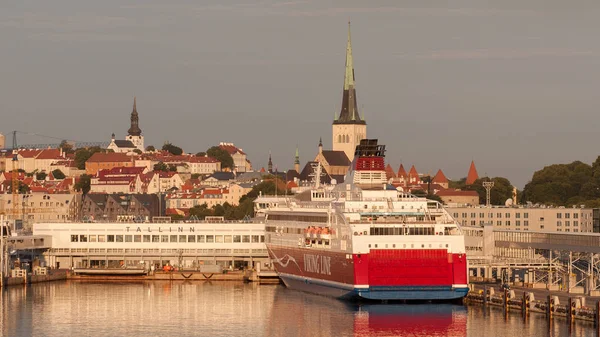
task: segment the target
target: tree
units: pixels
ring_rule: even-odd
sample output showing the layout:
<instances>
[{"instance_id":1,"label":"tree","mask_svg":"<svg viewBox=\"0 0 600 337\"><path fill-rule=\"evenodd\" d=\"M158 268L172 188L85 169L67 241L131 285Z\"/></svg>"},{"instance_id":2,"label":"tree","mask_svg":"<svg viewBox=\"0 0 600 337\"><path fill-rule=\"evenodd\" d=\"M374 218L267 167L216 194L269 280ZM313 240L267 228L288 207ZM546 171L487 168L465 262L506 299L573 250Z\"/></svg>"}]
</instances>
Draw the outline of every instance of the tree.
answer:
<instances>
[{"instance_id":1,"label":"tree","mask_svg":"<svg viewBox=\"0 0 600 337\"><path fill-rule=\"evenodd\" d=\"M69 142L66 140L62 140L59 146L59 148L63 150L63 152L68 154L71 153L75 152L73 144Z\"/></svg>"},{"instance_id":2,"label":"tree","mask_svg":"<svg viewBox=\"0 0 600 337\"><path fill-rule=\"evenodd\" d=\"M179 155L183 154L183 150L179 147L178 147L168 142L163 145L162 150L166 151L172 154L173 155Z\"/></svg>"},{"instance_id":3,"label":"tree","mask_svg":"<svg viewBox=\"0 0 600 337\"><path fill-rule=\"evenodd\" d=\"M171 164L168 166L168 170L172 172L177 172L177 166L173 164Z\"/></svg>"},{"instance_id":4,"label":"tree","mask_svg":"<svg viewBox=\"0 0 600 337\"><path fill-rule=\"evenodd\" d=\"M206 152L198 152L197 154L196 152L196 156L200 157L204 157L206 156Z\"/></svg>"},{"instance_id":5,"label":"tree","mask_svg":"<svg viewBox=\"0 0 600 337\"><path fill-rule=\"evenodd\" d=\"M48 175L44 172L39 172L37 173L36 174L36 180L45 180L47 176Z\"/></svg>"},{"instance_id":6,"label":"tree","mask_svg":"<svg viewBox=\"0 0 600 337\"><path fill-rule=\"evenodd\" d=\"M18 184L18 194L28 194L30 191L30 187L21 181L19 181ZM12 193L12 183L8 188L8 193Z\"/></svg>"},{"instance_id":7,"label":"tree","mask_svg":"<svg viewBox=\"0 0 600 337\"><path fill-rule=\"evenodd\" d=\"M86 194L90 191L91 187L91 175L83 174L79 177L79 180L75 183L74 188L76 191L81 192L85 195Z\"/></svg>"},{"instance_id":8,"label":"tree","mask_svg":"<svg viewBox=\"0 0 600 337\"><path fill-rule=\"evenodd\" d=\"M145 150L147 151L145 152L152 152L156 151L155 147L152 145L148 145L150 146L147 146Z\"/></svg>"},{"instance_id":9,"label":"tree","mask_svg":"<svg viewBox=\"0 0 600 337\"><path fill-rule=\"evenodd\" d=\"M138 149L134 149L133 152L139 155L143 154L142 153L142 151Z\"/></svg>"},{"instance_id":10,"label":"tree","mask_svg":"<svg viewBox=\"0 0 600 337\"><path fill-rule=\"evenodd\" d=\"M61 180L66 178L65 174L59 169L56 169L52 171L52 173L53 177L58 180Z\"/></svg>"},{"instance_id":11,"label":"tree","mask_svg":"<svg viewBox=\"0 0 600 337\"><path fill-rule=\"evenodd\" d=\"M163 162L159 162L153 166L153 170L156 171L162 171L166 172L169 171L169 167L164 163Z\"/></svg>"},{"instance_id":12,"label":"tree","mask_svg":"<svg viewBox=\"0 0 600 337\"><path fill-rule=\"evenodd\" d=\"M531 181L524 187L522 200L534 203L548 204L560 206L571 206L573 202L579 203L585 200L594 200L600 198L600 156L592 166L579 161L576 161L569 164L556 164L548 166L534 173Z\"/></svg>"},{"instance_id":13,"label":"tree","mask_svg":"<svg viewBox=\"0 0 600 337\"><path fill-rule=\"evenodd\" d=\"M202 220L204 220L206 216L210 216L214 214L213 213L212 210L207 207L209 206L205 203L201 205L197 205L191 208L189 212L190 216L195 216Z\"/></svg>"},{"instance_id":14,"label":"tree","mask_svg":"<svg viewBox=\"0 0 600 337\"><path fill-rule=\"evenodd\" d=\"M213 146L206 151L206 154L210 157L214 158L219 161L221 162L221 169L229 168L231 170L235 169L234 168L234 163L233 159L229 153L225 150L221 148L218 146Z\"/></svg>"},{"instance_id":15,"label":"tree","mask_svg":"<svg viewBox=\"0 0 600 337\"><path fill-rule=\"evenodd\" d=\"M199 178L201 175L197 173L193 173L195 174L191 174L191 179L199 179Z\"/></svg>"}]
</instances>

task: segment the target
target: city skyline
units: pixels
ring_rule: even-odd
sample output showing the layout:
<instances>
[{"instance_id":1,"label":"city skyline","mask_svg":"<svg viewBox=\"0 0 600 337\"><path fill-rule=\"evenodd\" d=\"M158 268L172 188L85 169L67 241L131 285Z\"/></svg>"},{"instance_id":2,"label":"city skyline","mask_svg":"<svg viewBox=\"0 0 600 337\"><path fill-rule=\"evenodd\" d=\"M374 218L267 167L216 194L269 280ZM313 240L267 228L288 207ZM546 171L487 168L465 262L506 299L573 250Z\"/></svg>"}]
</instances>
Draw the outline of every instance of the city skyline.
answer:
<instances>
[{"instance_id":1,"label":"city skyline","mask_svg":"<svg viewBox=\"0 0 600 337\"><path fill-rule=\"evenodd\" d=\"M504 176L521 189L536 171L550 164L580 160L589 164L600 154L595 148L595 89L600 83L599 48L593 36L599 5L593 4L570 9L567 4L525 4L510 2L497 9L468 0L453 8L429 7L412 1L402 6L384 0L368 5L357 2L335 2L331 6L311 1L288 2L270 1L246 5L230 1L203 5L184 0L171 4L108 1L101 4L86 4L69 1L54 3L0 4L0 38L8 47L0 72L6 80L1 83L3 120L2 130L9 145L11 129L85 141L109 141L113 131L120 140L126 135L133 97L137 95L140 123L147 145L161 146L167 140L194 154L220 142L232 142L246 151L256 170L267 166L269 151L278 170L293 168L297 144L302 164L315 158L320 136L326 149L331 149L331 124L340 107L343 81L347 20L351 18L358 103L369 126L368 137L387 145L389 162L396 170L401 162L408 168L414 164L419 172L434 174L440 167L451 180L465 177L471 160L475 161L480 175ZM42 142L25 138L24 142Z\"/></svg>"}]
</instances>

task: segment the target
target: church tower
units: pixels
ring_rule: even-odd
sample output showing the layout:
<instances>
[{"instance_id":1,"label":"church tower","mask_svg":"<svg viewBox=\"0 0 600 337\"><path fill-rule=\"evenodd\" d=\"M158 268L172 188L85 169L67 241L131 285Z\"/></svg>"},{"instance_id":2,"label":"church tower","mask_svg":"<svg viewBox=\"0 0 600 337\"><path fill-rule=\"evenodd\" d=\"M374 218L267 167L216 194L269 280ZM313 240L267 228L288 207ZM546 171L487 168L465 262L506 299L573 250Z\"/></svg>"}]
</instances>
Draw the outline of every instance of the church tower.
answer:
<instances>
[{"instance_id":1,"label":"church tower","mask_svg":"<svg viewBox=\"0 0 600 337\"><path fill-rule=\"evenodd\" d=\"M296 171L296 172L300 173L300 163L299 152L298 145L296 148L294 164L294 168Z\"/></svg>"},{"instance_id":2,"label":"church tower","mask_svg":"<svg viewBox=\"0 0 600 337\"><path fill-rule=\"evenodd\" d=\"M363 117L359 116L355 86L355 79L353 63L350 30L350 21L348 24L348 36L346 52L345 74L341 110L339 116L334 119L332 129L332 142L334 151L344 151L350 161L354 159L354 152L361 139L367 138L366 129L366 123Z\"/></svg>"},{"instance_id":3,"label":"church tower","mask_svg":"<svg viewBox=\"0 0 600 337\"><path fill-rule=\"evenodd\" d=\"M128 135L126 136L126 140L131 141L135 145L137 149L141 150L142 152L145 151L144 144L144 140L141 129L139 127L139 118L136 106L136 97L134 97L133 108L131 115L131 125L128 131Z\"/></svg>"}]
</instances>

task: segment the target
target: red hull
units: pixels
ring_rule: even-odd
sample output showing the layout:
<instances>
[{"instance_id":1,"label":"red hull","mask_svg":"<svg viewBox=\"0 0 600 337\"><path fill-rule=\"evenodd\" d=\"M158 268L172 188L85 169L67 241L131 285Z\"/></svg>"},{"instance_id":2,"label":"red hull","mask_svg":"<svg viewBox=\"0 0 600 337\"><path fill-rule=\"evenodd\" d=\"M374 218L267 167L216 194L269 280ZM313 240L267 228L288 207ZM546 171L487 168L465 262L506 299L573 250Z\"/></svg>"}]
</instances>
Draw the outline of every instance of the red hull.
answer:
<instances>
[{"instance_id":1,"label":"red hull","mask_svg":"<svg viewBox=\"0 0 600 337\"><path fill-rule=\"evenodd\" d=\"M309 280L325 285L354 290L358 291L368 289L372 290L383 289L390 291L397 289L419 291L453 289L454 286L459 285L466 289L467 275L466 256L462 254L449 254L444 250L371 250L370 254L359 254L351 255L340 252L310 248L294 248L268 244L269 253L274 262L275 269L282 276L294 278L296 283ZM306 289L310 287L302 286Z\"/></svg>"}]
</instances>

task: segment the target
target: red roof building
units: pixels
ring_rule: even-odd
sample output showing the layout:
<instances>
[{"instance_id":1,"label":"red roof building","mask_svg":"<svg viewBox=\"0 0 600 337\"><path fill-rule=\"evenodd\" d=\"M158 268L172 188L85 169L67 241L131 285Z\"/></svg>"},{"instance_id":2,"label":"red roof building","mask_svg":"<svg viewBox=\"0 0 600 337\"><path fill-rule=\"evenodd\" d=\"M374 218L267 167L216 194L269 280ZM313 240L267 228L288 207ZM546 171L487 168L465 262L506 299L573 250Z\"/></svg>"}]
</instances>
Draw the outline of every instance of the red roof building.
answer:
<instances>
[{"instance_id":1,"label":"red roof building","mask_svg":"<svg viewBox=\"0 0 600 337\"><path fill-rule=\"evenodd\" d=\"M449 186L449 182L445 175L444 174L440 168L432 180L432 183L437 184L445 188L448 188Z\"/></svg>"},{"instance_id":2,"label":"red roof building","mask_svg":"<svg viewBox=\"0 0 600 337\"><path fill-rule=\"evenodd\" d=\"M471 185L479 178L478 173L475 166L474 161L472 161L470 166L468 174L466 180L466 185Z\"/></svg>"}]
</instances>

